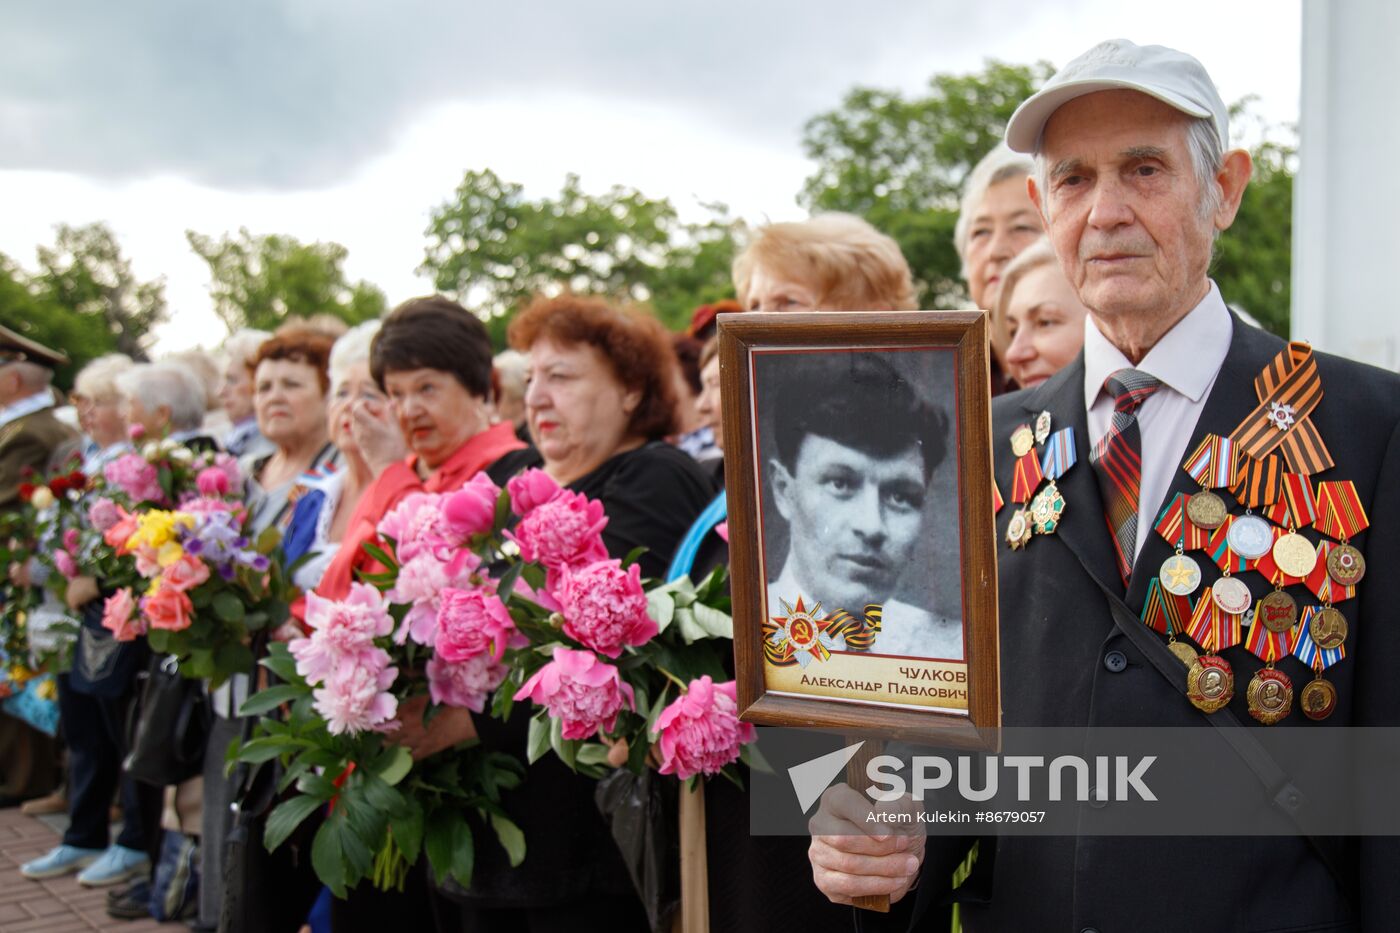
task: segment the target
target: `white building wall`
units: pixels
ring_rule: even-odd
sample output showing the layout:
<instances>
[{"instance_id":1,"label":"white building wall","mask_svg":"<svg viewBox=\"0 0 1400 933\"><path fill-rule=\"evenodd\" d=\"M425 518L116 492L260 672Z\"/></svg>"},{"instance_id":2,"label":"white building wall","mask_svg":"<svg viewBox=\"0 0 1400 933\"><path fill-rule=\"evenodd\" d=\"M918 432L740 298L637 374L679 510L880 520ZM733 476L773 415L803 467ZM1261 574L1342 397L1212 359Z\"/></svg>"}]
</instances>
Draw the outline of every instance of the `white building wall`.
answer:
<instances>
[{"instance_id":1,"label":"white building wall","mask_svg":"<svg viewBox=\"0 0 1400 933\"><path fill-rule=\"evenodd\" d=\"M1295 182L1291 328L1293 338L1310 341L1318 349L1392 369L1400 369L1400 3L1393 0L1304 0L1302 7L1302 92L1300 106L1299 172Z\"/></svg>"}]
</instances>

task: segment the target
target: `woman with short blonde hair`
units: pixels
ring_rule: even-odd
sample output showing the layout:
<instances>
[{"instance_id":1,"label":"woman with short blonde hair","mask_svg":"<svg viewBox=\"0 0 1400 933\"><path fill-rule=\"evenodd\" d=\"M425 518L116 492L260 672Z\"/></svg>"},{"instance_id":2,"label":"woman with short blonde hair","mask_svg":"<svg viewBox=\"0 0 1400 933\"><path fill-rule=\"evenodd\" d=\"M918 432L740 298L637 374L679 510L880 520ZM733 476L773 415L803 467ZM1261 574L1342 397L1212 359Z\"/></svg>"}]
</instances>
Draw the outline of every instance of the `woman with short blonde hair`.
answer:
<instances>
[{"instance_id":1,"label":"woman with short blonde hair","mask_svg":"<svg viewBox=\"0 0 1400 933\"><path fill-rule=\"evenodd\" d=\"M917 306L910 269L897 243L862 219L846 213L824 213L803 221L764 225L733 264L733 279L741 306L747 310L781 311L822 310L914 310Z\"/></svg>"}]
</instances>

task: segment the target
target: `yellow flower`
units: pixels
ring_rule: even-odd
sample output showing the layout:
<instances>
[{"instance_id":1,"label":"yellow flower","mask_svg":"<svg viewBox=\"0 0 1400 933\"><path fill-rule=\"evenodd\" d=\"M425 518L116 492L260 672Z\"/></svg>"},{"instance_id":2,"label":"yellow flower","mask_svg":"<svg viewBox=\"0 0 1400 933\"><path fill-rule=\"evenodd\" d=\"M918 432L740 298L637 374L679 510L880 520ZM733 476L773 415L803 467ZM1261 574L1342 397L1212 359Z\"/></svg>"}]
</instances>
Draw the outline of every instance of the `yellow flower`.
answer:
<instances>
[{"instance_id":1,"label":"yellow flower","mask_svg":"<svg viewBox=\"0 0 1400 933\"><path fill-rule=\"evenodd\" d=\"M35 689L35 694L41 699L51 701L57 699L56 681L50 678L42 681Z\"/></svg>"},{"instance_id":2,"label":"yellow flower","mask_svg":"<svg viewBox=\"0 0 1400 933\"><path fill-rule=\"evenodd\" d=\"M161 547L158 552L157 559L157 563L163 568L168 567L177 562L184 556L184 549L178 542L170 541Z\"/></svg>"},{"instance_id":3,"label":"yellow flower","mask_svg":"<svg viewBox=\"0 0 1400 933\"><path fill-rule=\"evenodd\" d=\"M54 494L48 486L39 486L33 493L31 497L30 502L35 508L41 511L51 507L56 501Z\"/></svg>"},{"instance_id":4,"label":"yellow flower","mask_svg":"<svg viewBox=\"0 0 1400 933\"><path fill-rule=\"evenodd\" d=\"M159 551L174 539L178 527L191 528L195 523L194 517L187 513L158 510L150 510L139 517L137 530L127 542L126 547L132 551L146 546Z\"/></svg>"},{"instance_id":5,"label":"yellow flower","mask_svg":"<svg viewBox=\"0 0 1400 933\"><path fill-rule=\"evenodd\" d=\"M17 685L23 684L34 676L34 672L30 670L25 666L21 664L13 664L8 673L8 679L13 683Z\"/></svg>"}]
</instances>

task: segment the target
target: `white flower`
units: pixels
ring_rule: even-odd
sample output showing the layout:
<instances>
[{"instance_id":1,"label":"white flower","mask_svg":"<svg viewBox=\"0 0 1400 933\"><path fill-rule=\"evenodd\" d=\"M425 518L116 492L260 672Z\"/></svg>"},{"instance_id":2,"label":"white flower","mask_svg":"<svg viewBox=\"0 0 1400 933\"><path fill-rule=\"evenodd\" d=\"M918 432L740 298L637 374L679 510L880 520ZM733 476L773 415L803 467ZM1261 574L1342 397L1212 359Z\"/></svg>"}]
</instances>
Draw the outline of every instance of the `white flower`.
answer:
<instances>
[{"instance_id":1,"label":"white flower","mask_svg":"<svg viewBox=\"0 0 1400 933\"><path fill-rule=\"evenodd\" d=\"M186 447L182 446L177 446L170 453L170 459L178 463L187 464L192 463L195 454Z\"/></svg>"}]
</instances>

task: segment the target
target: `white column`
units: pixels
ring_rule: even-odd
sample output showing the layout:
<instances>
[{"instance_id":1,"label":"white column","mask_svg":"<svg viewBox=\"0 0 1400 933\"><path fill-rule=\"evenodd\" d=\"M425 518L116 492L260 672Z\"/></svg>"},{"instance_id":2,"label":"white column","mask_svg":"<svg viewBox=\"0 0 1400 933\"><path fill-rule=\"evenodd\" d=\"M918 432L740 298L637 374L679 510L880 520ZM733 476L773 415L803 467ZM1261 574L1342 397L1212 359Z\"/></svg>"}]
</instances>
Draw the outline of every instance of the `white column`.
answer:
<instances>
[{"instance_id":1,"label":"white column","mask_svg":"<svg viewBox=\"0 0 1400 933\"><path fill-rule=\"evenodd\" d=\"M1400 4L1390 0L1304 0L1302 7L1302 89L1300 105L1299 172L1295 182L1291 335L1323 350L1394 370L1400 369L1400 100Z\"/></svg>"}]
</instances>

